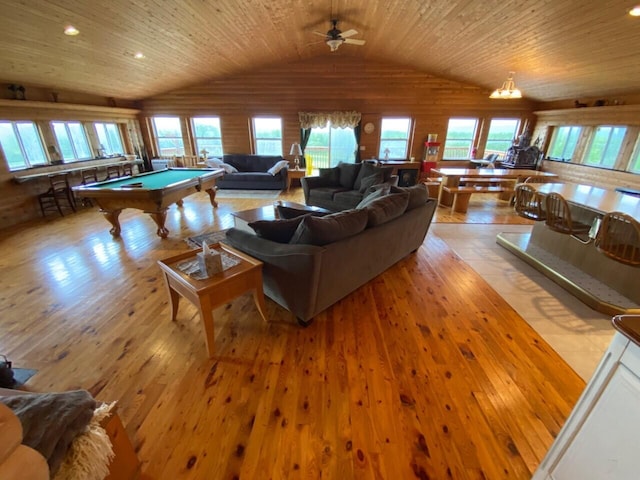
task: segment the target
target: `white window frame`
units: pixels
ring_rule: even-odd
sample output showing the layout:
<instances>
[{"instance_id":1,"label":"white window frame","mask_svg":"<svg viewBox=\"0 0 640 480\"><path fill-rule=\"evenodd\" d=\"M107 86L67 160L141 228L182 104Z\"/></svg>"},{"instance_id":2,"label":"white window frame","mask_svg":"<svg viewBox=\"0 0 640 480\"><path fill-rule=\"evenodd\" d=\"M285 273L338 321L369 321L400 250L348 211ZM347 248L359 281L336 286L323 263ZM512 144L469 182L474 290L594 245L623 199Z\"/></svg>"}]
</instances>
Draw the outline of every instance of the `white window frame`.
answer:
<instances>
[{"instance_id":1,"label":"white window frame","mask_svg":"<svg viewBox=\"0 0 640 480\"><path fill-rule=\"evenodd\" d=\"M101 146L105 151L104 153L108 155L124 154L124 146L118 124L111 122L94 122L94 128L96 132L96 136ZM115 129L116 134L118 139L119 145L113 145L113 140L110 136L108 130L110 128ZM99 126L100 126L104 129L104 133L106 137L106 145L100 141Z\"/></svg>"},{"instance_id":2,"label":"white window frame","mask_svg":"<svg viewBox=\"0 0 640 480\"><path fill-rule=\"evenodd\" d=\"M185 149L184 135L182 127L182 123L180 117L168 115L160 115L151 117L151 122L153 129L154 138L157 150L158 156L180 156L184 155ZM177 119L180 133L180 136L159 136L156 120L160 119ZM179 140L181 146L175 145L176 152L172 154L163 153L160 143L161 138L162 139Z\"/></svg>"},{"instance_id":3,"label":"white window frame","mask_svg":"<svg viewBox=\"0 0 640 480\"><path fill-rule=\"evenodd\" d=\"M219 116L200 116L196 117L192 117L191 122L197 155L201 155L202 150L199 144L199 140L210 140L219 141L220 145L220 153L215 152L207 151L207 155L221 156L222 158L224 150L222 140L221 130L222 130L221 120ZM203 137L197 135L196 121L202 119L213 120L211 119L217 120L218 124L218 128L220 132L220 136ZM206 146L202 148L206 150Z\"/></svg>"},{"instance_id":4,"label":"white window frame","mask_svg":"<svg viewBox=\"0 0 640 480\"><path fill-rule=\"evenodd\" d=\"M413 123L411 117L383 117L381 120L380 134L379 149L379 158L381 159L386 158L386 154L383 149L384 146L386 151L390 144L395 145L402 145L402 155L390 155L388 160L406 160L408 155L409 145ZM402 121L407 123L406 137L383 137L385 130L392 130L390 129L385 129L385 122L398 122ZM395 149L390 149L392 153Z\"/></svg>"},{"instance_id":5,"label":"white window frame","mask_svg":"<svg viewBox=\"0 0 640 480\"><path fill-rule=\"evenodd\" d=\"M504 158L507 151L509 147L511 147L513 140L516 136L522 119L516 118L491 118L484 151L485 155L493 153L498 153L499 157L497 158ZM516 122L510 139L491 140L492 126L494 125L494 121L503 121ZM490 142L503 143L510 143L504 150L494 149L490 149Z\"/></svg>"},{"instance_id":6,"label":"white window frame","mask_svg":"<svg viewBox=\"0 0 640 480\"><path fill-rule=\"evenodd\" d=\"M610 169L615 169L624 141L627 131L627 127L622 125L598 125L593 131L588 149L587 149L582 162L584 165L593 166ZM588 159L594 146L597 134L603 129L610 129L605 142L604 148L600 157L597 161L597 163L591 162ZM609 150L612 145L611 141L615 130L623 130L622 137L615 153L615 157L611 165L605 165L603 161L608 156Z\"/></svg>"},{"instance_id":7,"label":"white window frame","mask_svg":"<svg viewBox=\"0 0 640 480\"><path fill-rule=\"evenodd\" d=\"M576 125L564 125L555 127L552 138L547 151L547 157L554 160L565 161L571 161L582 133L582 126ZM562 152L562 156L551 156L550 154L553 149L555 144L558 140L561 131L568 128L567 140ZM566 147L571 144L567 141L571 138L574 131L577 131L577 137L572 150L571 148L570 155Z\"/></svg>"},{"instance_id":8,"label":"white window frame","mask_svg":"<svg viewBox=\"0 0 640 480\"><path fill-rule=\"evenodd\" d=\"M479 119L472 117L450 117L448 121L446 137L445 138L443 154L443 159L450 160L465 160L470 159L472 150L474 147L475 140L479 124ZM470 138L451 139L449 137L452 121L474 121L474 127ZM465 155L451 155L447 153L447 149L453 150L454 149L459 150L457 149L467 148ZM448 142L468 142L468 147L459 146L447 146Z\"/></svg>"},{"instance_id":9,"label":"white window frame","mask_svg":"<svg viewBox=\"0 0 640 480\"><path fill-rule=\"evenodd\" d=\"M31 121L1 121L0 123L10 125L12 129L20 150L22 157L22 166L12 167L6 154L3 149L5 160L10 171L15 171L30 168L36 166L41 166L46 165L49 163L42 139L42 136L37 124ZM40 152L44 161L41 163L36 163L29 158L32 156L25 146L22 136L18 128L19 124L23 124L32 126L39 140ZM0 148L5 148L0 145Z\"/></svg>"},{"instance_id":10,"label":"white window frame","mask_svg":"<svg viewBox=\"0 0 640 480\"><path fill-rule=\"evenodd\" d=\"M259 116L254 118L253 116L252 121L254 146L255 154L260 155L276 155L283 156L283 122L281 117L271 116ZM258 137L257 132L256 121L260 121L262 120L277 120L279 123L279 129L280 137ZM260 151L260 145L261 141L266 141L270 142L279 140L279 153L263 152Z\"/></svg>"},{"instance_id":11,"label":"white window frame","mask_svg":"<svg viewBox=\"0 0 640 480\"><path fill-rule=\"evenodd\" d=\"M79 121L62 121L54 120L50 122L52 131L57 143L59 151L57 152L64 163L69 162L87 160L92 159L92 153L91 146L89 142L84 124ZM56 132L55 127L56 124L62 125L70 142L73 155L73 158L64 158L60 144L60 140ZM71 125L79 125L82 135L82 139L88 151L88 156L80 156L70 128Z\"/></svg>"}]
</instances>

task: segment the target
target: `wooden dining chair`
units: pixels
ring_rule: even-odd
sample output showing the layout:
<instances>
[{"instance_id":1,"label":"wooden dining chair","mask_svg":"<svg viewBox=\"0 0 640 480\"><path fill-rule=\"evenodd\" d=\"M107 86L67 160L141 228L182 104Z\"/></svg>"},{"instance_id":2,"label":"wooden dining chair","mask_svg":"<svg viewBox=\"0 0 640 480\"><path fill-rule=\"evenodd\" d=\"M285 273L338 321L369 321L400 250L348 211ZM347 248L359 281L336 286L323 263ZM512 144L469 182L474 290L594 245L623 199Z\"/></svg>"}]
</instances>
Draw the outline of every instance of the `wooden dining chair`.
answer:
<instances>
[{"instance_id":1,"label":"wooden dining chair","mask_svg":"<svg viewBox=\"0 0 640 480\"><path fill-rule=\"evenodd\" d=\"M535 175L537 176L533 176L527 177L524 181L524 183L547 183L549 178L543 175Z\"/></svg>"},{"instance_id":2,"label":"wooden dining chair","mask_svg":"<svg viewBox=\"0 0 640 480\"><path fill-rule=\"evenodd\" d=\"M48 175L50 187L47 191L38 195L38 199L43 217L45 217L48 210L57 210L60 215L64 217L63 207L71 209L74 213L76 211L75 200L68 181L68 174L66 173Z\"/></svg>"},{"instance_id":3,"label":"wooden dining chair","mask_svg":"<svg viewBox=\"0 0 640 480\"><path fill-rule=\"evenodd\" d=\"M541 198L537 191L529 185L525 184L518 184L515 189L515 210L519 216L536 221L542 221L546 220L546 213L543 207Z\"/></svg>"},{"instance_id":4,"label":"wooden dining chair","mask_svg":"<svg viewBox=\"0 0 640 480\"><path fill-rule=\"evenodd\" d=\"M116 179L120 177L120 167L117 165L111 165L106 168L106 176L104 180L106 181L107 180Z\"/></svg>"},{"instance_id":5,"label":"wooden dining chair","mask_svg":"<svg viewBox=\"0 0 640 480\"><path fill-rule=\"evenodd\" d=\"M611 212L604 215L595 241L595 245L598 250L605 255L617 261L627 265L640 266L640 223L630 216L621 212Z\"/></svg>"},{"instance_id":6,"label":"wooden dining chair","mask_svg":"<svg viewBox=\"0 0 640 480\"><path fill-rule=\"evenodd\" d=\"M548 228L559 233L567 234L579 241L586 244L592 240L588 235L592 226L572 219L571 211L566 200L562 195L555 193L549 193L546 197L545 201L546 219L545 221Z\"/></svg>"}]
</instances>

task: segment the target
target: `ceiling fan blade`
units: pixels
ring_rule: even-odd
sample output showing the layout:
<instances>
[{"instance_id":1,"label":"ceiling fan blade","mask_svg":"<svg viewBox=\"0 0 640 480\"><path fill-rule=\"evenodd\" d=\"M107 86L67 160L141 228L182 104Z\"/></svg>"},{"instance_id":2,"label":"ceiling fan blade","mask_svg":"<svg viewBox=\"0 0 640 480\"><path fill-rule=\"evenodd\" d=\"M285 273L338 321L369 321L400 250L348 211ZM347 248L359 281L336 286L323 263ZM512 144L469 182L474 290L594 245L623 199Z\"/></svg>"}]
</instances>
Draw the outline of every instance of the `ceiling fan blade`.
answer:
<instances>
[{"instance_id":1,"label":"ceiling fan blade","mask_svg":"<svg viewBox=\"0 0 640 480\"><path fill-rule=\"evenodd\" d=\"M357 45L363 45L367 42L365 40L357 39L352 39L348 38L344 40L344 43L352 44Z\"/></svg>"},{"instance_id":2,"label":"ceiling fan blade","mask_svg":"<svg viewBox=\"0 0 640 480\"><path fill-rule=\"evenodd\" d=\"M357 34L358 32L357 30L351 29L344 32L340 32L342 33L340 35L344 38L350 37Z\"/></svg>"},{"instance_id":3,"label":"ceiling fan blade","mask_svg":"<svg viewBox=\"0 0 640 480\"><path fill-rule=\"evenodd\" d=\"M312 31L312 33L323 37L326 37L327 35L326 33L316 32L317 31Z\"/></svg>"}]
</instances>

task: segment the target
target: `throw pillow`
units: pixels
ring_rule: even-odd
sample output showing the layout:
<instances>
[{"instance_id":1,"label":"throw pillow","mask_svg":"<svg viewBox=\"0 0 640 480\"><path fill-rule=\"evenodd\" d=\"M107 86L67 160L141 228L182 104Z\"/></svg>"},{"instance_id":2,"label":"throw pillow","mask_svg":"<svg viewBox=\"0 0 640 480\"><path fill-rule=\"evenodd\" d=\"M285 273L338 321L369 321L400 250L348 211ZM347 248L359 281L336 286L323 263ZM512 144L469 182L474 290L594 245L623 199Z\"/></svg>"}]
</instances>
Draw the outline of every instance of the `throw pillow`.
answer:
<instances>
[{"instance_id":1,"label":"throw pillow","mask_svg":"<svg viewBox=\"0 0 640 480\"><path fill-rule=\"evenodd\" d=\"M205 159L205 164L213 168L221 168L224 163L221 159L212 157Z\"/></svg>"},{"instance_id":2,"label":"throw pillow","mask_svg":"<svg viewBox=\"0 0 640 480\"><path fill-rule=\"evenodd\" d=\"M277 205L276 210L280 219L289 219L298 217L304 215L324 216L328 214L328 212L320 212L311 210L301 209L289 207L282 205Z\"/></svg>"},{"instance_id":3,"label":"throw pillow","mask_svg":"<svg viewBox=\"0 0 640 480\"><path fill-rule=\"evenodd\" d=\"M280 172L283 169L288 167L289 163L287 160L282 160L277 162L277 163L267 170L267 172L274 176Z\"/></svg>"},{"instance_id":4,"label":"throw pillow","mask_svg":"<svg viewBox=\"0 0 640 480\"><path fill-rule=\"evenodd\" d=\"M363 198L360 202L356 207L357 209L363 208L370 204L373 201L389 194L391 186L387 183L382 183L384 184L375 185L369 188L369 189L365 194Z\"/></svg>"},{"instance_id":5,"label":"throw pillow","mask_svg":"<svg viewBox=\"0 0 640 480\"><path fill-rule=\"evenodd\" d=\"M368 219L368 213L364 210L356 210L354 209L319 217L308 215L300 217L302 220L289 243L294 244L308 244L322 246L350 237L359 233L365 229Z\"/></svg>"},{"instance_id":6,"label":"throw pillow","mask_svg":"<svg viewBox=\"0 0 640 480\"><path fill-rule=\"evenodd\" d=\"M226 163L222 163L221 167L219 168L223 168L226 174L234 173L238 172L237 168L236 168L232 165Z\"/></svg>"},{"instance_id":7,"label":"throw pillow","mask_svg":"<svg viewBox=\"0 0 640 480\"><path fill-rule=\"evenodd\" d=\"M383 182L383 172L378 172L366 177L361 180L360 184L359 193L365 193L371 186L379 184Z\"/></svg>"},{"instance_id":8,"label":"throw pillow","mask_svg":"<svg viewBox=\"0 0 640 480\"><path fill-rule=\"evenodd\" d=\"M425 184L419 183L415 185L410 187L402 187L392 186L390 191L393 193L399 193L408 192L409 196L409 200L407 208L407 211L411 210L425 204L429 197L428 189Z\"/></svg>"},{"instance_id":9,"label":"throw pillow","mask_svg":"<svg viewBox=\"0 0 640 480\"><path fill-rule=\"evenodd\" d=\"M361 186L361 183L364 178L374 174L380 170L376 166L376 164L369 161L362 161L360 169L354 183L353 189L360 190Z\"/></svg>"},{"instance_id":10,"label":"throw pillow","mask_svg":"<svg viewBox=\"0 0 640 480\"><path fill-rule=\"evenodd\" d=\"M383 197L374 200L362 210L367 212L368 218L367 227L374 227L388 222L400 216L406 211L409 199L409 193L405 192L401 193L392 193Z\"/></svg>"},{"instance_id":11,"label":"throw pillow","mask_svg":"<svg viewBox=\"0 0 640 480\"><path fill-rule=\"evenodd\" d=\"M342 187L350 190L354 188L354 184L358 174L361 167L360 163L349 164L349 163L340 162L338 166L339 172L339 182Z\"/></svg>"},{"instance_id":12,"label":"throw pillow","mask_svg":"<svg viewBox=\"0 0 640 480\"><path fill-rule=\"evenodd\" d=\"M331 186L335 185L339 185L340 181L340 171L337 166L332 168L319 168L319 177L323 179L325 184Z\"/></svg>"},{"instance_id":13,"label":"throw pillow","mask_svg":"<svg viewBox=\"0 0 640 480\"><path fill-rule=\"evenodd\" d=\"M303 215L295 218L280 220L259 220L248 224L255 232L257 236L279 243L289 243L299 225L305 217Z\"/></svg>"}]
</instances>

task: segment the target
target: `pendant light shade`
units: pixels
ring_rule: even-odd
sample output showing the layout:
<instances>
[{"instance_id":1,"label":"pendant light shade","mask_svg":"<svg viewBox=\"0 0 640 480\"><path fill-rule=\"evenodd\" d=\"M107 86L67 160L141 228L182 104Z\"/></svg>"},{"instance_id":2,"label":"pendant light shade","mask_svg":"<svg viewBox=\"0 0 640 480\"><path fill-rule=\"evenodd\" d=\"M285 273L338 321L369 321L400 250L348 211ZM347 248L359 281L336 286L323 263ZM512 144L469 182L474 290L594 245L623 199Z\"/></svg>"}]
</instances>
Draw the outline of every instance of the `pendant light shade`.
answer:
<instances>
[{"instance_id":1,"label":"pendant light shade","mask_svg":"<svg viewBox=\"0 0 640 480\"><path fill-rule=\"evenodd\" d=\"M516 87L513 78L515 72L509 72L509 75L507 79L500 88L496 89L490 96L490 98L499 99L509 99L522 98L522 94L520 90Z\"/></svg>"}]
</instances>

